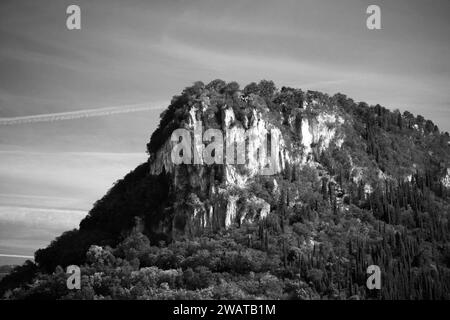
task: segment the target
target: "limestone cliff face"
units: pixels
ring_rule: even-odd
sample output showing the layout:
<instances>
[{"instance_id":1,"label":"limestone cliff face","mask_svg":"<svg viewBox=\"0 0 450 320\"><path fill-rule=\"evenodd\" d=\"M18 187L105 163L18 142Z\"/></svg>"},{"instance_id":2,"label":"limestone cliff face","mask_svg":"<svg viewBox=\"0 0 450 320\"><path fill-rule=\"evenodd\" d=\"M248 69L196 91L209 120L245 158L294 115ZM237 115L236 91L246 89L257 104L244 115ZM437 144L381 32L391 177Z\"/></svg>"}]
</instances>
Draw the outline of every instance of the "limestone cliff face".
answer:
<instances>
[{"instance_id":1,"label":"limestone cliff face","mask_svg":"<svg viewBox=\"0 0 450 320\"><path fill-rule=\"evenodd\" d=\"M293 144L290 131L282 130L281 125L269 119L269 111L266 105L255 106L251 101L252 97L239 98L248 102L245 116L236 114L234 109L226 104L221 107L219 120L210 125L208 110L212 107L209 97L203 96L188 108L187 117L179 125L191 133L191 150L192 158L197 157L197 163L203 161L204 151L209 142L203 141L202 136L208 128L219 128L223 134L223 163L210 165L204 164L194 164L194 158L190 164L175 164L172 159L172 150L179 141L172 141L170 136L156 152L150 154L149 169L151 175L166 174L170 182L172 192L176 199L174 203L173 236L193 234L206 229L215 230L228 227L235 223L240 224L246 221L252 221L266 217L271 211L270 204L253 194L247 188L259 175L273 176L274 185L277 185L277 177L290 165L316 165L314 154L326 150L332 143L340 148L345 138L340 127L345 120L335 112L317 110L317 115L301 117L300 126L295 126L291 123L290 129L296 132L301 138ZM245 164L236 164L238 157L244 157ZM244 149L231 144L233 141ZM311 110L314 106L303 105ZM230 153L236 149L236 154Z\"/></svg>"},{"instance_id":2,"label":"limestone cliff face","mask_svg":"<svg viewBox=\"0 0 450 320\"><path fill-rule=\"evenodd\" d=\"M446 173L441 179L441 181L444 187L449 188L450 188L450 168L447 168Z\"/></svg>"},{"instance_id":3,"label":"limestone cliff face","mask_svg":"<svg viewBox=\"0 0 450 320\"><path fill-rule=\"evenodd\" d=\"M302 119L301 128L301 137L302 135L301 143L304 148L302 163L306 163L312 159L312 149L315 145L319 153L322 152L329 147L331 142L333 142L340 148L344 140L343 134L337 135L337 128L344 123L344 119L341 117L335 114L325 112L321 112L316 117L312 118Z\"/></svg>"}]
</instances>

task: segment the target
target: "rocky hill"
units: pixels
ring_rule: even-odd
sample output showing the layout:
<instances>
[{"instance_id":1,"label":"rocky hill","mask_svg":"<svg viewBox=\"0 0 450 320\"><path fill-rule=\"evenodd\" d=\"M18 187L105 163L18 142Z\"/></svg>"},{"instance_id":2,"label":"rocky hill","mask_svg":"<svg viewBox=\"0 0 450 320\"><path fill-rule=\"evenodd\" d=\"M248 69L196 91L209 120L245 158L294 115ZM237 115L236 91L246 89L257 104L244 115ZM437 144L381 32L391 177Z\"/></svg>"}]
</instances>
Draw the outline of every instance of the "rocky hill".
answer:
<instances>
[{"instance_id":1,"label":"rocky hill","mask_svg":"<svg viewBox=\"0 0 450 320\"><path fill-rule=\"evenodd\" d=\"M206 85L199 81L175 97L161 116L160 123L147 145L149 159L115 184L95 205L78 229L64 233L48 247L36 252L36 265L29 263L15 270L0 282L1 293L14 298L194 298L287 298L314 299L323 298L450 299L450 201L450 139L448 133L441 133L433 122L422 117L356 102L342 94L331 96L318 92L283 87L278 90L271 80L248 84L242 91L237 83L215 80ZM83 285L81 291L69 292L65 286L65 275L61 268L71 264L82 265ZM366 287L366 267L373 264L380 265L384 282L381 290L370 291ZM186 135L181 140L172 134L181 128ZM174 163L177 157L183 158L185 163Z\"/></svg>"}]
</instances>

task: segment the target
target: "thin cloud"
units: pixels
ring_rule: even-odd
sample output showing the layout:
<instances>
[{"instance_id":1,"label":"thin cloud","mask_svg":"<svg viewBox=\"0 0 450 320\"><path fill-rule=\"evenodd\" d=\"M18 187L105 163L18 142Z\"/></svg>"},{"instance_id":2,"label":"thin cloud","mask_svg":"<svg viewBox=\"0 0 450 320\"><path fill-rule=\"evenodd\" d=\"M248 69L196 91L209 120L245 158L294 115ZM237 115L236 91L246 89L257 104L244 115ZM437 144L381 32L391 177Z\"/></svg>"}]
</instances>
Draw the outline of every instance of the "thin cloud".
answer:
<instances>
[{"instance_id":1,"label":"thin cloud","mask_svg":"<svg viewBox=\"0 0 450 320\"><path fill-rule=\"evenodd\" d=\"M83 210L65 209L36 208L30 207L0 206L0 224L8 223L19 224L27 226L36 227L47 229L69 229L78 227L79 222L87 215L87 211Z\"/></svg>"}]
</instances>

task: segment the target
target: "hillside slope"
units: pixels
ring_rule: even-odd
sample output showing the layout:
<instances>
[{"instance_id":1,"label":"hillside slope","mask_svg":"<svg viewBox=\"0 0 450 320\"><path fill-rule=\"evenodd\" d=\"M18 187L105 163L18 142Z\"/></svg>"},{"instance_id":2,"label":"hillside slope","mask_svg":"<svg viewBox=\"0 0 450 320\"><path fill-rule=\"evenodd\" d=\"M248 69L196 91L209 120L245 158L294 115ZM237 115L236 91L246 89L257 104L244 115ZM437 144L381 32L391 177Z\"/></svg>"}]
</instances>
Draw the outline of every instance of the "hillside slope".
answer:
<instances>
[{"instance_id":1,"label":"hillside slope","mask_svg":"<svg viewBox=\"0 0 450 320\"><path fill-rule=\"evenodd\" d=\"M240 91L238 83L215 80L207 85L198 82L184 90L161 115L160 123L148 144L149 159L115 184L102 199L98 201L78 229L64 233L48 247L36 252L36 266L30 264L17 269L0 282L1 293L14 298L192 298L279 298L316 299L323 298L450 299L450 201L450 139L448 133L441 133L431 121L419 116L355 102L341 93L331 96L318 92L289 88L276 89L271 81L250 84ZM192 156L205 161L208 142L200 142L206 129L215 129L243 144L244 148L232 154L225 148L221 159L235 160L243 156L244 164L174 164L171 154L178 141L171 141L172 132L184 127L195 139L190 150ZM61 268L71 264L82 265L82 289L74 293L65 289L65 274ZM380 265L383 278L381 291L366 290L366 267L373 264ZM272 174L265 174L270 153ZM241 137L242 131L253 137L250 143ZM219 160L220 152L217 148L210 155ZM18 281L23 273L25 281Z\"/></svg>"}]
</instances>

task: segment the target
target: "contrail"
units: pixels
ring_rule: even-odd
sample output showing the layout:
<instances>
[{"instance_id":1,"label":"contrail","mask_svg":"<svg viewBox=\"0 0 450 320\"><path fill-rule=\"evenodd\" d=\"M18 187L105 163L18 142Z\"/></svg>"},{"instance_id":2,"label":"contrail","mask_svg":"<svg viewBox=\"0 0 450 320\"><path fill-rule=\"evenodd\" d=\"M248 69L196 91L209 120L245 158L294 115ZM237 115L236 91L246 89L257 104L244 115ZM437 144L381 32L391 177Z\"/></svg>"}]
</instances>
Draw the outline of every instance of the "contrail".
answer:
<instances>
[{"instance_id":1,"label":"contrail","mask_svg":"<svg viewBox=\"0 0 450 320\"><path fill-rule=\"evenodd\" d=\"M19 258L34 259L34 257L33 256L21 255L4 254L3 254L0 254L0 257L4 257Z\"/></svg>"},{"instance_id":2,"label":"contrail","mask_svg":"<svg viewBox=\"0 0 450 320\"><path fill-rule=\"evenodd\" d=\"M28 116L14 117L10 117L0 118L0 125L10 125L30 123L43 122L50 122L64 120L68 120L103 116L107 116L117 114L146 111L151 110L163 109L163 107L160 107L161 104L150 106L147 104L134 104L136 105L131 105L111 107L100 108L94 109L87 109L67 112L44 114Z\"/></svg>"}]
</instances>

